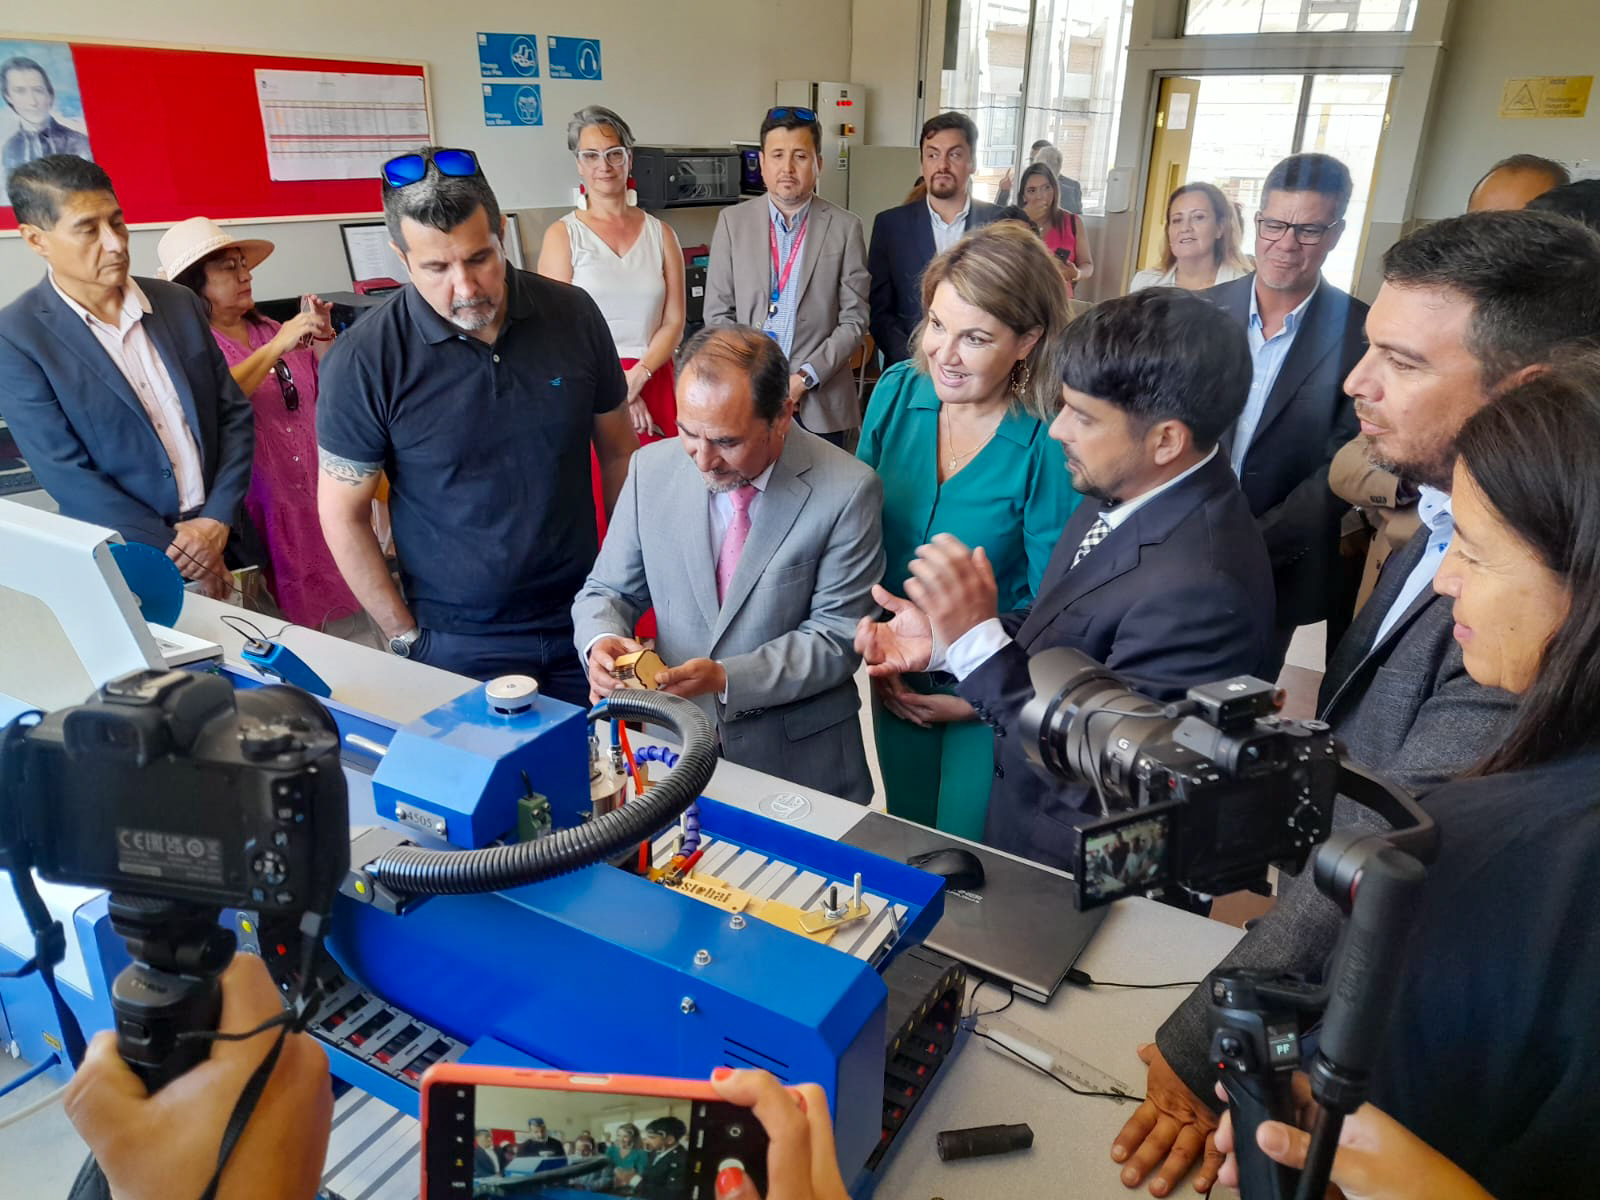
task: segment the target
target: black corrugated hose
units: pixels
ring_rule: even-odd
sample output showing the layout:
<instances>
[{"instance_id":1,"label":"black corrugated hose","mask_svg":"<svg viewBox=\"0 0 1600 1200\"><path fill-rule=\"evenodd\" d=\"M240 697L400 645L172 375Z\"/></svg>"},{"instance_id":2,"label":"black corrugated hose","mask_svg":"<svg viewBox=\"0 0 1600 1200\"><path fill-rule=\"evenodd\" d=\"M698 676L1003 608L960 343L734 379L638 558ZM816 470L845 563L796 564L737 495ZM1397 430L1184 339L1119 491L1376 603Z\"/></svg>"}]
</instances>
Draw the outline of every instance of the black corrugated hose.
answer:
<instances>
[{"instance_id":1,"label":"black corrugated hose","mask_svg":"<svg viewBox=\"0 0 1600 1200\"><path fill-rule=\"evenodd\" d=\"M366 868L374 878L398 894L435 895L493 892L546 880L610 859L662 830L700 796L712 775L717 759L715 731L705 714L691 700L653 691L620 689L591 712L591 719L634 719L661 725L675 734L682 747L678 764L642 796L595 820L528 842L470 850L444 851L408 847L384 855Z\"/></svg>"}]
</instances>

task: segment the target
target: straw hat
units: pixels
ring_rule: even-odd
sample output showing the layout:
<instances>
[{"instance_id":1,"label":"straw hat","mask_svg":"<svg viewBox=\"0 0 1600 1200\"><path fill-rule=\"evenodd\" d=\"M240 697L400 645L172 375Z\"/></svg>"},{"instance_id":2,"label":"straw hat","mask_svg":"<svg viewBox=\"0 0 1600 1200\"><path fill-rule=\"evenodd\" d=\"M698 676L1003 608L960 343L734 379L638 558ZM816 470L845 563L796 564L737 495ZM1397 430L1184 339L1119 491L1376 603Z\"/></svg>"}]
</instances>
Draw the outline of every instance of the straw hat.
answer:
<instances>
[{"instance_id":1,"label":"straw hat","mask_svg":"<svg viewBox=\"0 0 1600 1200\"><path fill-rule=\"evenodd\" d=\"M222 249L236 247L242 251L247 265L252 270L273 252L275 243L262 239L236 239L207 217L194 217L175 224L162 236L158 244L159 278L174 280L189 267Z\"/></svg>"}]
</instances>

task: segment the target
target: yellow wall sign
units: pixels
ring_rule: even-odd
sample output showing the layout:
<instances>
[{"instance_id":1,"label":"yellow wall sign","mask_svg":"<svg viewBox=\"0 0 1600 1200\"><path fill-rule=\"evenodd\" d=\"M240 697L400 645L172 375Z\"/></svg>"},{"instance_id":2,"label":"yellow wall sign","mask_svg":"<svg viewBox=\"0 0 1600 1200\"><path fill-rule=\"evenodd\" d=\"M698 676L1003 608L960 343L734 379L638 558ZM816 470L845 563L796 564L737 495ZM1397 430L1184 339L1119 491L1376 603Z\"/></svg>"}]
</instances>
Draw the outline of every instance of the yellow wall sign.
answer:
<instances>
[{"instance_id":1,"label":"yellow wall sign","mask_svg":"<svg viewBox=\"0 0 1600 1200\"><path fill-rule=\"evenodd\" d=\"M1580 118L1585 115L1594 75L1575 76L1511 78L1504 86L1500 108L1501 118Z\"/></svg>"}]
</instances>

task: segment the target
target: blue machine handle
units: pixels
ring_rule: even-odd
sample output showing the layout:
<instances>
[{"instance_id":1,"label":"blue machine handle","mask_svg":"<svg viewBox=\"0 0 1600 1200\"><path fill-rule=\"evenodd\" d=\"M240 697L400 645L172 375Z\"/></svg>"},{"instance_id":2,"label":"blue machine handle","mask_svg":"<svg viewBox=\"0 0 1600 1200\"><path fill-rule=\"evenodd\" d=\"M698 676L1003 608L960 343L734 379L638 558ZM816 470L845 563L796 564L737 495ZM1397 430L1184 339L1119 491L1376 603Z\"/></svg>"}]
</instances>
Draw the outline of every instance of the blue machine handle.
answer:
<instances>
[{"instance_id":1,"label":"blue machine handle","mask_svg":"<svg viewBox=\"0 0 1600 1200\"><path fill-rule=\"evenodd\" d=\"M245 642L241 651L242 660L274 678L315 695L327 698L332 696L331 687L301 659L281 643L252 639Z\"/></svg>"}]
</instances>

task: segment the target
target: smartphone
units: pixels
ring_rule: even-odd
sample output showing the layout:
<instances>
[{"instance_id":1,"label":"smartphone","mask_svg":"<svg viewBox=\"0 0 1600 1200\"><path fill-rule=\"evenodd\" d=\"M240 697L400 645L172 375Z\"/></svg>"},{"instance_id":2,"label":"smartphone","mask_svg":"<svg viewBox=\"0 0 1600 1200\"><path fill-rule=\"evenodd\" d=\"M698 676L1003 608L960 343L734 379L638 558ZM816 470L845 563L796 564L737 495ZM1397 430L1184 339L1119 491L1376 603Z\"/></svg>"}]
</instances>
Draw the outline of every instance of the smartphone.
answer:
<instances>
[{"instance_id":1,"label":"smartphone","mask_svg":"<svg viewBox=\"0 0 1600 1200\"><path fill-rule=\"evenodd\" d=\"M421 1200L508 1195L574 1200L597 1194L641 1200L715 1200L715 1181L720 1171L734 1166L744 1171L762 1195L766 1189L767 1135L750 1109L726 1102L704 1081L440 1063L426 1071L420 1084L423 1139Z\"/></svg>"}]
</instances>

